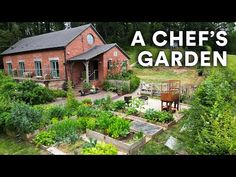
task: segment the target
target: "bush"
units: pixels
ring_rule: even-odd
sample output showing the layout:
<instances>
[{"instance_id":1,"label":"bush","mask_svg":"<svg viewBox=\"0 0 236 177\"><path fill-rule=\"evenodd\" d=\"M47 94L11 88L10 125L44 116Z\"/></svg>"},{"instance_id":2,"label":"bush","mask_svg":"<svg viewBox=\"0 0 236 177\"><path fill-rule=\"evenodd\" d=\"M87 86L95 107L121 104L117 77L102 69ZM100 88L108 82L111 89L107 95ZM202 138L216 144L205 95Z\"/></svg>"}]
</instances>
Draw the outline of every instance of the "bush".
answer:
<instances>
[{"instance_id":1,"label":"bush","mask_svg":"<svg viewBox=\"0 0 236 177\"><path fill-rule=\"evenodd\" d=\"M42 145L49 146L55 143L56 132L54 131L43 131L39 133L33 140L33 141L36 145L37 146L38 146Z\"/></svg>"},{"instance_id":2,"label":"bush","mask_svg":"<svg viewBox=\"0 0 236 177\"><path fill-rule=\"evenodd\" d=\"M109 144L106 144L102 142L103 143L97 143L95 147L91 147L85 148L82 149L81 154L86 155L117 155L118 153L117 147L116 149L113 145Z\"/></svg>"},{"instance_id":3,"label":"bush","mask_svg":"<svg viewBox=\"0 0 236 177\"><path fill-rule=\"evenodd\" d=\"M134 76L133 71L130 70L126 72L121 73L123 74L118 74L110 75L106 78L108 79L121 80L128 81L126 80L130 80L130 89L127 84L124 83L121 87L122 91L127 92L125 93L133 92L139 87L140 83L140 78L138 78L135 74ZM118 88L112 84L107 81L105 81L103 86L104 90L109 91L116 91L120 88Z\"/></svg>"},{"instance_id":4,"label":"bush","mask_svg":"<svg viewBox=\"0 0 236 177\"><path fill-rule=\"evenodd\" d=\"M10 111L12 107L12 104L9 98L7 97L3 97L5 96L0 95L0 129L2 129L6 126L6 122L8 118L10 115Z\"/></svg>"},{"instance_id":5,"label":"bush","mask_svg":"<svg viewBox=\"0 0 236 177\"><path fill-rule=\"evenodd\" d=\"M15 94L13 95L11 95L17 99L17 100L22 101L28 104L35 105L40 104L44 104L48 102L50 102L54 100L54 96L52 91L45 87L41 86L37 84L33 81L29 80L21 82L17 85L16 90L17 90Z\"/></svg>"},{"instance_id":6,"label":"bush","mask_svg":"<svg viewBox=\"0 0 236 177\"><path fill-rule=\"evenodd\" d=\"M235 99L234 81L235 73L230 71L225 68L219 68L215 69L212 69L212 73L208 77L197 89L194 94L192 104L190 109L185 112L186 122L187 127L185 131L184 130L185 145L188 151L193 154L218 154L216 155L236 154L236 131L235 112L234 114L236 100Z\"/></svg>"},{"instance_id":7,"label":"bush","mask_svg":"<svg viewBox=\"0 0 236 177\"><path fill-rule=\"evenodd\" d=\"M42 118L42 113L32 107L24 103L15 103L12 108L8 119L6 121L6 127L11 130L15 131L16 133L23 134L31 133L38 129L40 125L40 121Z\"/></svg>"},{"instance_id":8,"label":"bush","mask_svg":"<svg viewBox=\"0 0 236 177\"><path fill-rule=\"evenodd\" d=\"M136 90L137 90L138 86L139 88L140 82L140 78L136 77L138 76L132 75L131 79L130 80L130 91L133 92Z\"/></svg>"},{"instance_id":9,"label":"bush","mask_svg":"<svg viewBox=\"0 0 236 177\"><path fill-rule=\"evenodd\" d=\"M125 137L129 134L130 128L130 122L127 120L120 118L116 118L112 124L111 123L108 129L107 128L107 133L112 137L114 138Z\"/></svg>"},{"instance_id":10,"label":"bush","mask_svg":"<svg viewBox=\"0 0 236 177\"><path fill-rule=\"evenodd\" d=\"M53 96L55 98L62 97L66 97L67 96L67 92L63 90L52 90Z\"/></svg>"}]
</instances>

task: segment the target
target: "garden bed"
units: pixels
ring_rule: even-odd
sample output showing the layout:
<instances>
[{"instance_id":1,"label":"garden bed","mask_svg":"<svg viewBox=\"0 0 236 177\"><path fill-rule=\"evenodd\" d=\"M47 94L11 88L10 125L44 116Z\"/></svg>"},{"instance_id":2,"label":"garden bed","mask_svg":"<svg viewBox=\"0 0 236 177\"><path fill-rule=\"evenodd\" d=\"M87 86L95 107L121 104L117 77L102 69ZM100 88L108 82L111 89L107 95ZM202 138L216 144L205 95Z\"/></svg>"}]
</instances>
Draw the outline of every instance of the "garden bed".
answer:
<instances>
[{"instance_id":1,"label":"garden bed","mask_svg":"<svg viewBox=\"0 0 236 177\"><path fill-rule=\"evenodd\" d=\"M148 123L163 127L165 129L167 129L176 123L176 122L177 121L173 120L167 123L163 123L155 121L153 121L146 119L142 117L131 115L126 115L125 113L117 112L113 112L114 114L122 117L129 120L138 121L148 122Z\"/></svg>"},{"instance_id":2,"label":"garden bed","mask_svg":"<svg viewBox=\"0 0 236 177\"><path fill-rule=\"evenodd\" d=\"M132 141L134 132L131 132L126 138L122 140L118 140L110 137L101 133L87 129L86 132L86 136L92 138L96 139L100 141L102 141L109 144L112 144L118 148L118 150L119 150L128 154L133 154L138 148L142 146L146 143L145 136L144 136L140 139L136 141Z\"/></svg>"}]
</instances>

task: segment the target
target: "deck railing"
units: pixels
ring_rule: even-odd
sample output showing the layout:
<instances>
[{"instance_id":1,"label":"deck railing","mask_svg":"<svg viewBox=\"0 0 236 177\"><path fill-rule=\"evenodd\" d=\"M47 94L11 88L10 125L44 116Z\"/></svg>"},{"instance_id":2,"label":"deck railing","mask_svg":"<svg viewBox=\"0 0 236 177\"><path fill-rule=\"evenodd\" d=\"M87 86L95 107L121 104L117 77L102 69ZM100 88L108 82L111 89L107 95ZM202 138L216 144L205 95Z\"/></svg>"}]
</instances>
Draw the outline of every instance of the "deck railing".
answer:
<instances>
[{"instance_id":1,"label":"deck railing","mask_svg":"<svg viewBox=\"0 0 236 177\"><path fill-rule=\"evenodd\" d=\"M31 69L24 69L26 70L20 69L13 69L11 75L15 78L29 78L45 80L58 79L60 78L60 72L62 71L58 70L44 69L39 70Z\"/></svg>"}]
</instances>

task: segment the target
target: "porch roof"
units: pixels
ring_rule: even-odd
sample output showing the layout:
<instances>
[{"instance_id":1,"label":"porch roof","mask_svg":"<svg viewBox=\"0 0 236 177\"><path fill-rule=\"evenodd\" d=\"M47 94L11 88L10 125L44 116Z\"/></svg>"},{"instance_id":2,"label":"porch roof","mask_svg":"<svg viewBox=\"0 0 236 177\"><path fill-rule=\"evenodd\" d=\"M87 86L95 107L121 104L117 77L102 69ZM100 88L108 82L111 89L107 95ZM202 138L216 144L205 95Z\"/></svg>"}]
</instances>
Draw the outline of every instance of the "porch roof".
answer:
<instances>
[{"instance_id":1,"label":"porch roof","mask_svg":"<svg viewBox=\"0 0 236 177\"><path fill-rule=\"evenodd\" d=\"M94 46L94 47L83 53L74 57L71 58L67 61L87 61L103 53L104 53L112 48L116 46L117 47L122 51L123 54L127 56L128 59L130 57L115 43L112 44L107 44Z\"/></svg>"}]
</instances>

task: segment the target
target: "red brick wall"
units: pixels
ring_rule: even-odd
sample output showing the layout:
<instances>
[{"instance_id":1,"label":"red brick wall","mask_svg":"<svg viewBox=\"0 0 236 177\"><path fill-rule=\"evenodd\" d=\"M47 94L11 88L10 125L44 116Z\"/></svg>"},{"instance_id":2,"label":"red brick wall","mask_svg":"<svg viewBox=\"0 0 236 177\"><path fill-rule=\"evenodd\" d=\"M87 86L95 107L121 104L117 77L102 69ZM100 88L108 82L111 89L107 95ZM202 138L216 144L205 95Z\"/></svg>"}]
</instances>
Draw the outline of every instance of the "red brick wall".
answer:
<instances>
[{"instance_id":1,"label":"red brick wall","mask_svg":"<svg viewBox=\"0 0 236 177\"><path fill-rule=\"evenodd\" d=\"M105 43L101 40L101 39L93 29L92 27L89 27L80 35L71 42L66 48L66 58L68 59L85 52L89 49L95 46L96 45L100 45ZM94 42L93 45L89 45L87 42L87 36L88 34L92 34L94 38Z\"/></svg>"},{"instance_id":2,"label":"red brick wall","mask_svg":"<svg viewBox=\"0 0 236 177\"><path fill-rule=\"evenodd\" d=\"M109 71L108 70L108 60L111 59L112 59L112 63L116 63L117 64L117 68L113 70L112 71L116 73L120 73L122 70L122 63L123 61L127 61L128 59L120 50L119 48L115 47L114 47L108 51L107 52L103 54L103 72L102 81L103 79L102 83L106 78L107 76ZM114 52L117 51L118 56L114 56ZM128 69L128 66L127 67Z\"/></svg>"},{"instance_id":3,"label":"red brick wall","mask_svg":"<svg viewBox=\"0 0 236 177\"><path fill-rule=\"evenodd\" d=\"M6 73L7 71L7 61L11 61L12 63L12 68L15 69L19 69L19 62L20 60L24 61L25 65L25 70L33 70L34 72L35 67L34 60L37 58L41 59L42 70L45 70L48 66L50 69L50 62L49 58L59 58L59 69L60 75L59 73L60 79L65 79L65 75L64 62L64 50L49 50L47 51L41 51L26 53L12 55L6 56L3 57L4 67Z\"/></svg>"}]
</instances>

